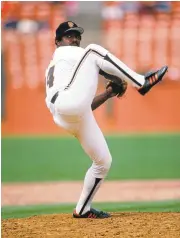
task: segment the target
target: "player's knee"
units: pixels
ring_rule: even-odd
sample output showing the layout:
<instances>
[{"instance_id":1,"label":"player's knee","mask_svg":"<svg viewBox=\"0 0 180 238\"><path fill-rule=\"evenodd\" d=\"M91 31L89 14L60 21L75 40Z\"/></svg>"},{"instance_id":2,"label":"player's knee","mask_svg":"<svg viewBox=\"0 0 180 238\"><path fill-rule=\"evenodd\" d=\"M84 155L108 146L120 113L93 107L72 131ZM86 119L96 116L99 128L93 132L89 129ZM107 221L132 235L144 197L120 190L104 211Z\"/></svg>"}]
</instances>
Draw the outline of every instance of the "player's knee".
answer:
<instances>
[{"instance_id":1,"label":"player's knee","mask_svg":"<svg viewBox=\"0 0 180 238\"><path fill-rule=\"evenodd\" d=\"M107 174L111 166L112 160L112 158L109 154L108 158L107 156L106 159L101 160L94 162L92 167L93 167L94 176L96 177L100 177L104 178Z\"/></svg>"},{"instance_id":2,"label":"player's knee","mask_svg":"<svg viewBox=\"0 0 180 238\"><path fill-rule=\"evenodd\" d=\"M103 168L104 173L106 173L107 174L111 166L112 162L112 157L110 156L104 161Z\"/></svg>"},{"instance_id":3,"label":"player's knee","mask_svg":"<svg viewBox=\"0 0 180 238\"><path fill-rule=\"evenodd\" d=\"M89 44L86 48L87 50L92 49L90 50L94 50L99 46L96 44Z\"/></svg>"},{"instance_id":4,"label":"player's knee","mask_svg":"<svg viewBox=\"0 0 180 238\"><path fill-rule=\"evenodd\" d=\"M96 51L94 52L98 52L98 54L102 55L100 56L105 56L108 52L106 49L99 45L95 44L90 44L86 47L86 51L91 50Z\"/></svg>"}]
</instances>

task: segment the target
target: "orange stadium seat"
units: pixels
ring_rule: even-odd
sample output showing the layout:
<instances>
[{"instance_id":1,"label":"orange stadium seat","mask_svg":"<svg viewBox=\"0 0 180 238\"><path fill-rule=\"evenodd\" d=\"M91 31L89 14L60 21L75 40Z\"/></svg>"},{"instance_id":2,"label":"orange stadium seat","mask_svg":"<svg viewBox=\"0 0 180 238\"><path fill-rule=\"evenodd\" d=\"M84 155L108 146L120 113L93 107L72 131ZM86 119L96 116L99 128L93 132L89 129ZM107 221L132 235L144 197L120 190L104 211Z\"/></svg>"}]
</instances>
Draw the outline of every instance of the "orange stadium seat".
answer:
<instances>
[{"instance_id":1,"label":"orange stadium seat","mask_svg":"<svg viewBox=\"0 0 180 238\"><path fill-rule=\"evenodd\" d=\"M148 131L152 130L156 131L173 131L180 130L180 113L176 107L177 102L180 101L180 22L180 2L171 2L171 10L150 12L143 12L137 13L139 5L137 1L134 12L131 6L125 10L123 8L123 2L104 2L105 8L112 7L122 8L122 14L110 19L107 18L102 20L103 33L104 37L102 44L113 53L133 69L142 74L150 69L155 69L162 65L167 64L169 67L168 77L149 94L145 97L141 97L132 87L129 87L127 94L123 100L114 99L101 107L95 114L98 119L100 126L107 132ZM53 124L49 113L45 105L44 72L48 64L54 50L54 31L59 23L66 20L66 12L64 3L43 2L40 4L37 2L2 2L2 14L3 22L2 47L5 59L6 77L6 89L5 100L6 116L2 123L2 134L20 134L27 133L32 134L45 133L65 133L59 127L58 131L55 124ZM151 4L146 6L151 8L154 3L143 3L146 4ZM12 24L10 16L16 21ZM160 102L154 105L155 100ZM155 118L151 115L157 114ZM111 111L109 115L109 107ZM165 113L169 111L168 115Z\"/></svg>"}]
</instances>

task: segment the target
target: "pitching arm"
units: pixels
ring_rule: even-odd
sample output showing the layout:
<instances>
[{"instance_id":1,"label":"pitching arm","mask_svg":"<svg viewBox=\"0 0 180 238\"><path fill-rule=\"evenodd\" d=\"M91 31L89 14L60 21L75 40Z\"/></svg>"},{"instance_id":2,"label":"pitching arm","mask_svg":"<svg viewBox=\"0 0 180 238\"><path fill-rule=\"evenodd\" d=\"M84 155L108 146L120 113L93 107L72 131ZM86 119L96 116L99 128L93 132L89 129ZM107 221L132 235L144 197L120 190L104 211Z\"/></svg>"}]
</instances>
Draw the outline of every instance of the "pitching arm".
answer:
<instances>
[{"instance_id":1,"label":"pitching arm","mask_svg":"<svg viewBox=\"0 0 180 238\"><path fill-rule=\"evenodd\" d=\"M102 94L98 95L94 98L92 103L91 106L92 110L94 110L100 106L106 101L109 99L109 95L108 95L107 91L103 92Z\"/></svg>"},{"instance_id":2,"label":"pitching arm","mask_svg":"<svg viewBox=\"0 0 180 238\"><path fill-rule=\"evenodd\" d=\"M110 85L108 85L105 90L102 94L98 95L94 98L92 103L91 106L92 110L94 110L100 106L110 98L111 98L117 95L116 91L115 93L113 87Z\"/></svg>"}]
</instances>

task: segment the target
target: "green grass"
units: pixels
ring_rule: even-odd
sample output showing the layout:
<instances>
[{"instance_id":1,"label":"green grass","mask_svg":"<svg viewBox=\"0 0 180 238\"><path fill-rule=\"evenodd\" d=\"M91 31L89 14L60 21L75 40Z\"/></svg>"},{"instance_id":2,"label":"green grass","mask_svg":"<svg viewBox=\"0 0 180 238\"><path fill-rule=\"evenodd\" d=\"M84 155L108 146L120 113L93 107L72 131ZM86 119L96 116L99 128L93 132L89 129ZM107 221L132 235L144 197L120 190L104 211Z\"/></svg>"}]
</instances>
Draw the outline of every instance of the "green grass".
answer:
<instances>
[{"instance_id":1,"label":"green grass","mask_svg":"<svg viewBox=\"0 0 180 238\"><path fill-rule=\"evenodd\" d=\"M170 201L166 201L146 202L134 202L112 203L95 203L94 206L96 208L111 212L165 212L180 212L180 201L174 200ZM58 204L54 205L45 205L23 206L18 206L14 207L12 206L2 207L2 219L27 217L36 215L49 214L68 213L72 213L73 210L75 206L75 204Z\"/></svg>"},{"instance_id":2,"label":"green grass","mask_svg":"<svg viewBox=\"0 0 180 238\"><path fill-rule=\"evenodd\" d=\"M91 164L91 161L83 151L77 140L73 138L49 137L26 137L24 138L19 137L15 138L2 138L2 182L20 182L43 181L72 180L83 180L86 171ZM113 157L113 163L108 178L109 180L128 179L175 179L180 178L180 134L175 134L173 135L153 135L121 136L107 137L108 144Z\"/></svg>"}]
</instances>

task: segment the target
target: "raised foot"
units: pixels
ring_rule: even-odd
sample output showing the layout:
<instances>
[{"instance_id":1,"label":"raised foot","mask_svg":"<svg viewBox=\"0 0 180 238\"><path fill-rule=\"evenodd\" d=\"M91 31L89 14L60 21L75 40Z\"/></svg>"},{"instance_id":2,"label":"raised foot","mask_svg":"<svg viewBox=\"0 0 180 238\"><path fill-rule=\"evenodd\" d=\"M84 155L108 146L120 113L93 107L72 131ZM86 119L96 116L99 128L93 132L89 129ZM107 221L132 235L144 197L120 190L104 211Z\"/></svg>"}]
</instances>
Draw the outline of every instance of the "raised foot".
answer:
<instances>
[{"instance_id":1,"label":"raised foot","mask_svg":"<svg viewBox=\"0 0 180 238\"><path fill-rule=\"evenodd\" d=\"M145 82L143 86L139 89L138 90L141 95L145 95L152 87L162 80L163 76L164 76L168 69L168 66L163 66L162 68L157 71L147 72L149 73L145 74Z\"/></svg>"}]
</instances>

